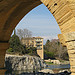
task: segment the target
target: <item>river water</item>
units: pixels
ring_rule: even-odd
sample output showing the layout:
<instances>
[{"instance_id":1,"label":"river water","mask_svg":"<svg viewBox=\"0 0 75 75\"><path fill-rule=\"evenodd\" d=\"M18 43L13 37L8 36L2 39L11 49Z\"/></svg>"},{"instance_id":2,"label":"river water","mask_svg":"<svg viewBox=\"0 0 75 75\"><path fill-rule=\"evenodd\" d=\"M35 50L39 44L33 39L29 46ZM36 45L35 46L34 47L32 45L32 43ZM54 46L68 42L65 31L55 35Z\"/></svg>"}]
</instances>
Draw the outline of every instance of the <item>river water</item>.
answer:
<instances>
[{"instance_id":1,"label":"river water","mask_svg":"<svg viewBox=\"0 0 75 75\"><path fill-rule=\"evenodd\" d=\"M48 67L44 69L52 69L54 71L60 70L69 69L70 67L70 65L69 64L65 65L48 65ZM33 73L33 70L29 70L21 71L10 71L12 70L8 71L4 74L7 75L19 75L23 73L27 73L25 72L29 73ZM37 72L41 69L37 69L37 70L34 71ZM57 73L57 72L56 71L56 73Z\"/></svg>"},{"instance_id":2,"label":"river water","mask_svg":"<svg viewBox=\"0 0 75 75\"><path fill-rule=\"evenodd\" d=\"M48 65L47 69L69 69L70 67L70 65L68 64L64 64L66 65Z\"/></svg>"}]
</instances>

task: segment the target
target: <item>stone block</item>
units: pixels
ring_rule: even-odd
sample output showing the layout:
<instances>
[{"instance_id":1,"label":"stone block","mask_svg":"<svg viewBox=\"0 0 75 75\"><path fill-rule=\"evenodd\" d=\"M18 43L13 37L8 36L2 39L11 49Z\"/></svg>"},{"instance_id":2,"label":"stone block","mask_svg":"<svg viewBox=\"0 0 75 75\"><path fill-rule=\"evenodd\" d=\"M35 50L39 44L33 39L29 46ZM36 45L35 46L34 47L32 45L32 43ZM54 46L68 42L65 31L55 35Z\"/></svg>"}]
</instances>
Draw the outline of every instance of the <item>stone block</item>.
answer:
<instances>
[{"instance_id":1,"label":"stone block","mask_svg":"<svg viewBox=\"0 0 75 75\"><path fill-rule=\"evenodd\" d=\"M60 41L63 46L67 46L66 45L64 38L62 34L58 34L58 37Z\"/></svg>"},{"instance_id":2,"label":"stone block","mask_svg":"<svg viewBox=\"0 0 75 75\"><path fill-rule=\"evenodd\" d=\"M74 17L71 11L70 11L67 13L58 20L57 21L61 29L61 25L62 26L69 20Z\"/></svg>"},{"instance_id":3,"label":"stone block","mask_svg":"<svg viewBox=\"0 0 75 75\"><path fill-rule=\"evenodd\" d=\"M75 50L68 50L68 53L74 54L75 52Z\"/></svg>"},{"instance_id":4,"label":"stone block","mask_svg":"<svg viewBox=\"0 0 75 75\"><path fill-rule=\"evenodd\" d=\"M75 32L75 17L74 16L68 20L62 25L60 27L62 33L64 33ZM71 12L72 13L72 11L68 11ZM70 17L69 15L68 17ZM72 15L73 15L74 14L72 14Z\"/></svg>"},{"instance_id":5,"label":"stone block","mask_svg":"<svg viewBox=\"0 0 75 75\"><path fill-rule=\"evenodd\" d=\"M75 58L70 58L72 59L68 59L70 60L70 64L71 66L75 66Z\"/></svg>"},{"instance_id":6,"label":"stone block","mask_svg":"<svg viewBox=\"0 0 75 75\"><path fill-rule=\"evenodd\" d=\"M71 68L70 66L71 72L75 72L75 66L71 66Z\"/></svg>"},{"instance_id":7,"label":"stone block","mask_svg":"<svg viewBox=\"0 0 75 75\"><path fill-rule=\"evenodd\" d=\"M71 73L71 75L75 75L75 73Z\"/></svg>"},{"instance_id":8,"label":"stone block","mask_svg":"<svg viewBox=\"0 0 75 75\"><path fill-rule=\"evenodd\" d=\"M72 42L67 42L67 49L70 50L75 50L75 41L70 41Z\"/></svg>"},{"instance_id":9,"label":"stone block","mask_svg":"<svg viewBox=\"0 0 75 75\"><path fill-rule=\"evenodd\" d=\"M71 56L75 55L75 50L68 50L69 57L70 56Z\"/></svg>"},{"instance_id":10,"label":"stone block","mask_svg":"<svg viewBox=\"0 0 75 75\"><path fill-rule=\"evenodd\" d=\"M70 41L75 40L75 32L69 32L71 33L67 33L63 34L63 36L65 40L66 41Z\"/></svg>"},{"instance_id":11,"label":"stone block","mask_svg":"<svg viewBox=\"0 0 75 75\"><path fill-rule=\"evenodd\" d=\"M65 6L61 8L58 12L58 14L57 12L54 16L56 20L58 20L63 16L70 11L70 10L67 5L63 5ZM66 11L65 12L65 10L66 10Z\"/></svg>"},{"instance_id":12,"label":"stone block","mask_svg":"<svg viewBox=\"0 0 75 75\"><path fill-rule=\"evenodd\" d=\"M42 0L40 1L44 3L44 5L50 4L49 3L50 0Z\"/></svg>"}]
</instances>

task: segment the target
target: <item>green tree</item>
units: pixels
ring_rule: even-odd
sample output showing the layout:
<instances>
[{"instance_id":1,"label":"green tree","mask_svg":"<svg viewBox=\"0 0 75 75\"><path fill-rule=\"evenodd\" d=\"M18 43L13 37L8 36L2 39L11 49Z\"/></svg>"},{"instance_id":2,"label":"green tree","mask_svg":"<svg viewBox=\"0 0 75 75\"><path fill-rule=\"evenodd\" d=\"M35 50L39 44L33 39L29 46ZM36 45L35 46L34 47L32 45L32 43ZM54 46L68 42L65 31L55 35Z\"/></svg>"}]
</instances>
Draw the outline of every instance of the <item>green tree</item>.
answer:
<instances>
[{"instance_id":1,"label":"green tree","mask_svg":"<svg viewBox=\"0 0 75 75\"><path fill-rule=\"evenodd\" d=\"M37 57L37 48L35 47L26 47L26 54L32 55L36 55Z\"/></svg>"},{"instance_id":2,"label":"green tree","mask_svg":"<svg viewBox=\"0 0 75 75\"><path fill-rule=\"evenodd\" d=\"M11 51L15 53L20 53L25 54L25 50L23 45L21 45L19 37L15 34L13 35L12 36L9 41L10 45L9 49L10 48L13 49ZM11 50L9 50L9 51L10 51Z\"/></svg>"},{"instance_id":3,"label":"green tree","mask_svg":"<svg viewBox=\"0 0 75 75\"><path fill-rule=\"evenodd\" d=\"M16 31L14 29L14 36L13 34L9 41L10 45L9 49L5 52L9 53L13 54L11 53L16 54L17 53L22 55L25 54L33 55L38 56L37 51L38 50L34 47L27 47L21 44L19 37L16 35Z\"/></svg>"},{"instance_id":4,"label":"green tree","mask_svg":"<svg viewBox=\"0 0 75 75\"><path fill-rule=\"evenodd\" d=\"M50 40L47 40L46 44L44 45L44 49L48 51L51 43Z\"/></svg>"}]
</instances>

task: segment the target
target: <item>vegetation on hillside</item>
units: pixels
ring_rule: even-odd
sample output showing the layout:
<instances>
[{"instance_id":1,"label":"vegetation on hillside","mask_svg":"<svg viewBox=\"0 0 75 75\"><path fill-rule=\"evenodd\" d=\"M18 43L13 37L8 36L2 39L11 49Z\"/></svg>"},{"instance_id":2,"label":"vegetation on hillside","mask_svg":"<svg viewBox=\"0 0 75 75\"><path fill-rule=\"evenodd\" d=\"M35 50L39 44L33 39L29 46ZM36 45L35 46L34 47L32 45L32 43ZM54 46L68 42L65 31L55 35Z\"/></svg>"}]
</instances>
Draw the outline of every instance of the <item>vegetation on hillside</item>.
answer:
<instances>
[{"instance_id":1,"label":"vegetation on hillside","mask_svg":"<svg viewBox=\"0 0 75 75\"><path fill-rule=\"evenodd\" d=\"M52 39L54 40L49 41L51 40L47 40L45 45L44 46L45 58L46 59L52 58L50 59L59 58L57 59L61 58L60 59L68 60L68 57L67 48L62 46L59 40L57 39Z\"/></svg>"},{"instance_id":2,"label":"vegetation on hillside","mask_svg":"<svg viewBox=\"0 0 75 75\"><path fill-rule=\"evenodd\" d=\"M24 45L22 45L20 40L18 36L14 33L14 35L12 35L9 41L10 45L8 51L7 49L6 53L15 54L25 55L26 54L39 56L37 54L37 49L34 47L27 47Z\"/></svg>"}]
</instances>

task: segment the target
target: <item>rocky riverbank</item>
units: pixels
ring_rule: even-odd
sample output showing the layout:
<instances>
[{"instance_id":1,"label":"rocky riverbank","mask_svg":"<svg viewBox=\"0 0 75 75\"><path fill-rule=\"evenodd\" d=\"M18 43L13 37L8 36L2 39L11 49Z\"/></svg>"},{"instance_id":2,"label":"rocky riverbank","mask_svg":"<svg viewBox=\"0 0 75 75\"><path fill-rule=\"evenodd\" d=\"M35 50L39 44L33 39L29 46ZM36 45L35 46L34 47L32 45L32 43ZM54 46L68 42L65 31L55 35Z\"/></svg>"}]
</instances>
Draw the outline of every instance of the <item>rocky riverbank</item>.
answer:
<instances>
[{"instance_id":1,"label":"rocky riverbank","mask_svg":"<svg viewBox=\"0 0 75 75\"><path fill-rule=\"evenodd\" d=\"M70 75L71 73L69 69L59 70L58 73L55 73L54 70L48 69L42 69L44 70L40 70L39 73L41 72L45 74L45 73L51 75Z\"/></svg>"},{"instance_id":2,"label":"rocky riverbank","mask_svg":"<svg viewBox=\"0 0 75 75\"><path fill-rule=\"evenodd\" d=\"M59 61L61 60L55 60L47 59L49 60L44 60L46 63L47 64L49 65L53 63L53 64L58 65L69 64L70 64L69 61L63 60Z\"/></svg>"},{"instance_id":3,"label":"rocky riverbank","mask_svg":"<svg viewBox=\"0 0 75 75\"><path fill-rule=\"evenodd\" d=\"M6 54L5 59L5 65L8 70L10 69L15 70L23 70L32 69L36 69L45 68L46 66L46 65L43 60L38 57L34 56L24 55L21 56L17 55L12 55Z\"/></svg>"}]
</instances>

